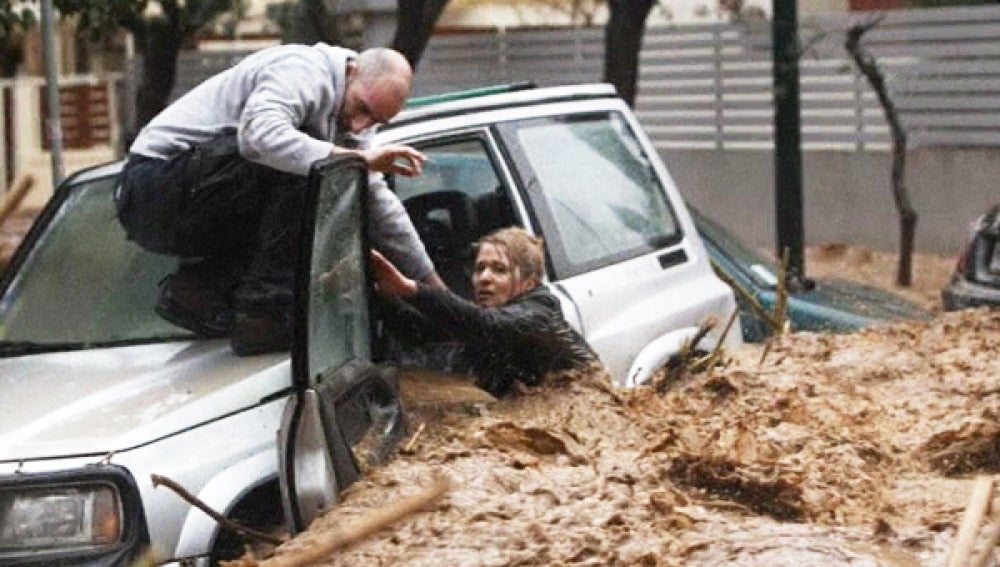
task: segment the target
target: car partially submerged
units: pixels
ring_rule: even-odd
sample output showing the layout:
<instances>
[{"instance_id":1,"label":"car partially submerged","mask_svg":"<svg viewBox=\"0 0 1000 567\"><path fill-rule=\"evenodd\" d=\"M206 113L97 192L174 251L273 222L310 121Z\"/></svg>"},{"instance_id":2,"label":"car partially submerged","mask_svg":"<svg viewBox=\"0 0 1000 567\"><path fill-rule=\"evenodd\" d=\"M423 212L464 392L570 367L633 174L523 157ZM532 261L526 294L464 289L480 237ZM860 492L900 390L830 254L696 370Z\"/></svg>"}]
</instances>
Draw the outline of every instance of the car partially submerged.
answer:
<instances>
[{"instance_id":1,"label":"car partially submerged","mask_svg":"<svg viewBox=\"0 0 1000 567\"><path fill-rule=\"evenodd\" d=\"M809 278L797 289L788 289L786 316L792 330L837 333L853 332L883 321L906 320L930 320L934 315L922 307L898 295L879 288L842 279L823 279ZM740 306L743 337L746 342L759 342L772 335L776 321L768 320L774 313L779 300L778 267L774 261L746 245L733 233L697 209L689 207L698 231L709 252L713 265L723 279L735 288Z\"/></svg>"},{"instance_id":2,"label":"car partially submerged","mask_svg":"<svg viewBox=\"0 0 1000 567\"><path fill-rule=\"evenodd\" d=\"M359 160L342 159L316 164L310 177L295 295L295 329L292 353L237 358L224 340L199 340L155 316L153 309L161 279L175 268L176 260L147 252L127 241L115 218L112 197L122 164L105 165L78 174L63 183L26 237L0 283L0 565L122 564L148 546L160 561L201 564L243 552L239 541L221 531L210 517L152 482L153 473L172 479L225 516L265 530L280 523L300 530L360 475L360 460L381 461L405 431L405 411L399 396L400 369L384 362L382 326L371 303L365 215L368 174ZM404 112L378 134L378 141L412 144L430 156L423 177L390 180L413 219L440 273L457 292L464 293L474 241L498 226L519 225L546 240L549 276L545 284L561 300L566 319L590 341L620 386L642 385L689 341L708 317L721 322L698 347L741 346L739 323L725 336L720 330L737 308L732 291L713 274L705 249L675 185L627 106L605 84L519 91L429 104Z\"/></svg>"},{"instance_id":3,"label":"car partially submerged","mask_svg":"<svg viewBox=\"0 0 1000 567\"><path fill-rule=\"evenodd\" d=\"M946 310L957 310L967 308L986 306L1000 307L1000 203L997 203L970 224L966 241L959 255L955 271L948 285L942 292L943 305Z\"/></svg>"}]
</instances>

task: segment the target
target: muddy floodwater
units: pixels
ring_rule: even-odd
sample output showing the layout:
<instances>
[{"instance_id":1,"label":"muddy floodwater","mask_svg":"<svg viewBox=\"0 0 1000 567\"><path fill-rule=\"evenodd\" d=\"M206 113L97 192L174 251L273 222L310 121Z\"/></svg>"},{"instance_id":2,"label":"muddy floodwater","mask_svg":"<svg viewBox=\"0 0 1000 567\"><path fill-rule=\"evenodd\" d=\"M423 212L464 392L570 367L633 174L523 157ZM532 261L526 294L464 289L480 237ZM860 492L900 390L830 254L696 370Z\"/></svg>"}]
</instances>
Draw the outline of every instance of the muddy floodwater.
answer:
<instances>
[{"instance_id":1,"label":"muddy floodwater","mask_svg":"<svg viewBox=\"0 0 1000 567\"><path fill-rule=\"evenodd\" d=\"M969 500L975 475L1000 470L1000 311L976 310L942 314L933 322L886 325L847 336L798 333L729 354L729 364L703 374L685 376L662 391L609 389L601 372L562 377L512 398L490 403L429 403L411 399L411 433L423 429L391 463L372 470L344 493L341 503L314 522L310 529L277 549L275 558L289 558L371 513L424 489L440 477L450 482L447 494L426 510L408 517L319 563L332 566L381 565L474 566L553 565L944 566ZM951 262L923 263L924 269L909 295L932 308ZM888 259L835 247L812 251L833 272L844 274L843 262L857 270Z\"/></svg>"},{"instance_id":2,"label":"muddy floodwater","mask_svg":"<svg viewBox=\"0 0 1000 567\"><path fill-rule=\"evenodd\" d=\"M306 531L274 550L273 560L289 560L382 509L445 479L449 488L432 506L329 556L318 564L331 566L424 565L428 566L601 565L678 566L944 566L972 492L974 476L1000 471L1000 310L940 314L934 322L887 325L848 336L799 333L727 354L729 363L704 374L686 375L662 389L614 390L601 372L559 377L509 399L488 402L435 400L409 395L410 435L390 463L372 469ZM835 275L891 288L896 261L892 255L834 244L807 250L807 272L813 276ZM896 291L939 313L939 292L953 266L953 259L917 255L914 288ZM0 264L9 254L31 219L10 221L0 234Z\"/></svg>"},{"instance_id":3,"label":"muddy floodwater","mask_svg":"<svg viewBox=\"0 0 1000 567\"><path fill-rule=\"evenodd\" d=\"M497 403L414 408L412 426L426 426L409 450L347 490L340 505L316 521L309 530L277 551L284 555L430 484L437 476L449 479L451 491L430 510L410 517L329 559L325 565L942 565L971 493L973 473L995 471L1000 465L1000 371L1000 312L975 311L944 315L931 324L900 324L847 336L796 334L774 342L761 362L762 347L751 347L734 354L729 367L684 379L660 395L651 389L619 391L604 387L599 374L566 378Z\"/></svg>"}]
</instances>

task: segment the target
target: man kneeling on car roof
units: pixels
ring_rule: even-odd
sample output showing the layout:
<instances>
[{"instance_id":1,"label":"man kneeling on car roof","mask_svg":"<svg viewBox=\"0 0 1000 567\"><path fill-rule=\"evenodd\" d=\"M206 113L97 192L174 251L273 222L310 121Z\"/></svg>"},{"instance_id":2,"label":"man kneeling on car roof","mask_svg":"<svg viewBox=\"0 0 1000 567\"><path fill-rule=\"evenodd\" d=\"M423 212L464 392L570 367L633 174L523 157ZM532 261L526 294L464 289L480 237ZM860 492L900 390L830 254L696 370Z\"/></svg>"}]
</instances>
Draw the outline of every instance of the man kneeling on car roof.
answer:
<instances>
[{"instance_id":1,"label":"man kneeling on car roof","mask_svg":"<svg viewBox=\"0 0 1000 567\"><path fill-rule=\"evenodd\" d=\"M422 366L444 371L467 373L474 376L478 386L496 396L506 395L517 380L528 386L538 385L547 373L586 368L601 362L582 336L569 326L563 317L558 299L540 284L544 275L543 242L517 226L497 230L480 239L472 277L475 304L448 290L430 287L406 277L378 252L372 252L372 263L379 293L387 299L389 314L385 319L391 335L403 343L403 348L390 357L405 366Z\"/></svg>"},{"instance_id":2,"label":"man kneeling on car roof","mask_svg":"<svg viewBox=\"0 0 1000 567\"><path fill-rule=\"evenodd\" d=\"M146 125L132 145L115 198L118 216L128 238L150 251L180 258L179 268L165 279L155 309L162 318L203 338L229 336L234 353L242 356L289 350L292 339L292 309L299 221L310 166L322 158L347 155L360 157L374 175L367 199L373 221L369 229L372 240L410 275L433 285L444 286L401 203L379 174L421 175L425 155L409 146L393 144L369 147L376 126L389 121L401 110L412 88L413 69L400 52L378 47L360 53L319 42L314 45L282 45L261 50L189 91Z\"/></svg>"}]
</instances>

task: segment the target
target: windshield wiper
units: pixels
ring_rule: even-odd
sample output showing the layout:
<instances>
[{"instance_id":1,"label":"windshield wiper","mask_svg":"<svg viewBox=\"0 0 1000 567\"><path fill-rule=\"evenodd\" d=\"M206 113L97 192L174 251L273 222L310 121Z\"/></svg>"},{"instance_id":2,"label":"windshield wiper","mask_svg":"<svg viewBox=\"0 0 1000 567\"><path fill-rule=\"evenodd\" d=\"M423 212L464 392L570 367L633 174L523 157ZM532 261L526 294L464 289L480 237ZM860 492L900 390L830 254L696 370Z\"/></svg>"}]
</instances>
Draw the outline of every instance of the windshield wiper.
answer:
<instances>
[{"instance_id":1,"label":"windshield wiper","mask_svg":"<svg viewBox=\"0 0 1000 567\"><path fill-rule=\"evenodd\" d=\"M194 339L193 335L186 333L178 333L159 336L138 338L92 341L43 342L29 341L0 341L0 358L20 356L43 353L118 347L173 341L185 341Z\"/></svg>"},{"instance_id":2,"label":"windshield wiper","mask_svg":"<svg viewBox=\"0 0 1000 567\"><path fill-rule=\"evenodd\" d=\"M61 342L45 343L30 341L0 341L0 358L20 356L31 354L60 351L80 350L88 347L88 343L78 342Z\"/></svg>"}]
</instances>

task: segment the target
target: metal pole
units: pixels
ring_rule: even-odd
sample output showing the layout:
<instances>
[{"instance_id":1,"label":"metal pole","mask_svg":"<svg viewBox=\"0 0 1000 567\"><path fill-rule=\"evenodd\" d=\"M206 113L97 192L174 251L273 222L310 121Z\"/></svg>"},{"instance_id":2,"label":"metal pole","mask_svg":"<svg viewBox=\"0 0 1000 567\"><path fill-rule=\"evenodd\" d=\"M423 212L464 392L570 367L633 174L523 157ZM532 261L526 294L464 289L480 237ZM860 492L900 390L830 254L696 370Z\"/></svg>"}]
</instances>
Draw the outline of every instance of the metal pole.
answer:
<instances>
[{"instance_id":1,"label":"metal pole","mask_svg":"<svg viewBox=\"0 0 1000 567\"><path fill-rule=\"evenodd\" d=\"M8 167L13 167L6 163L6 159L7 149L6 144L14 142L6 139L6 126L5 103L8 86L0 83L0 139L3 143L0 146L0 198L4 195L8 189L7 184L8 174L7 176Z\"/></svg>"},{"instance_id":2,"label":"metal pole","mask_svg":"<svg viewBox=\"0 0 1000 567\"><path fill-rule=\"evenodd\" d=\"M56 63L53 29L53 11L52 0L42 0L41 5L42 9L41 20L43 48L45 60L46 90L46 96L48 111L46 130L50 143L52 170L52 184L53 188L57 187L63 179L62 143L61 115L58 80L59 73Z\"/></svg>"},{"instance_id":3,"label":"metal pole","mask_svg":"<svg viewBox=\"0 0 1000 567\"><path fill-rule=\"evenodd\" d=\"M796 0L773 0L774 15L772 24L774 81L775 191L778 258L783 258L788 250L788 269L791 283L795 283L804 277L802 178L800 121L799 50Z\"/></svg>"}]
</instances>

